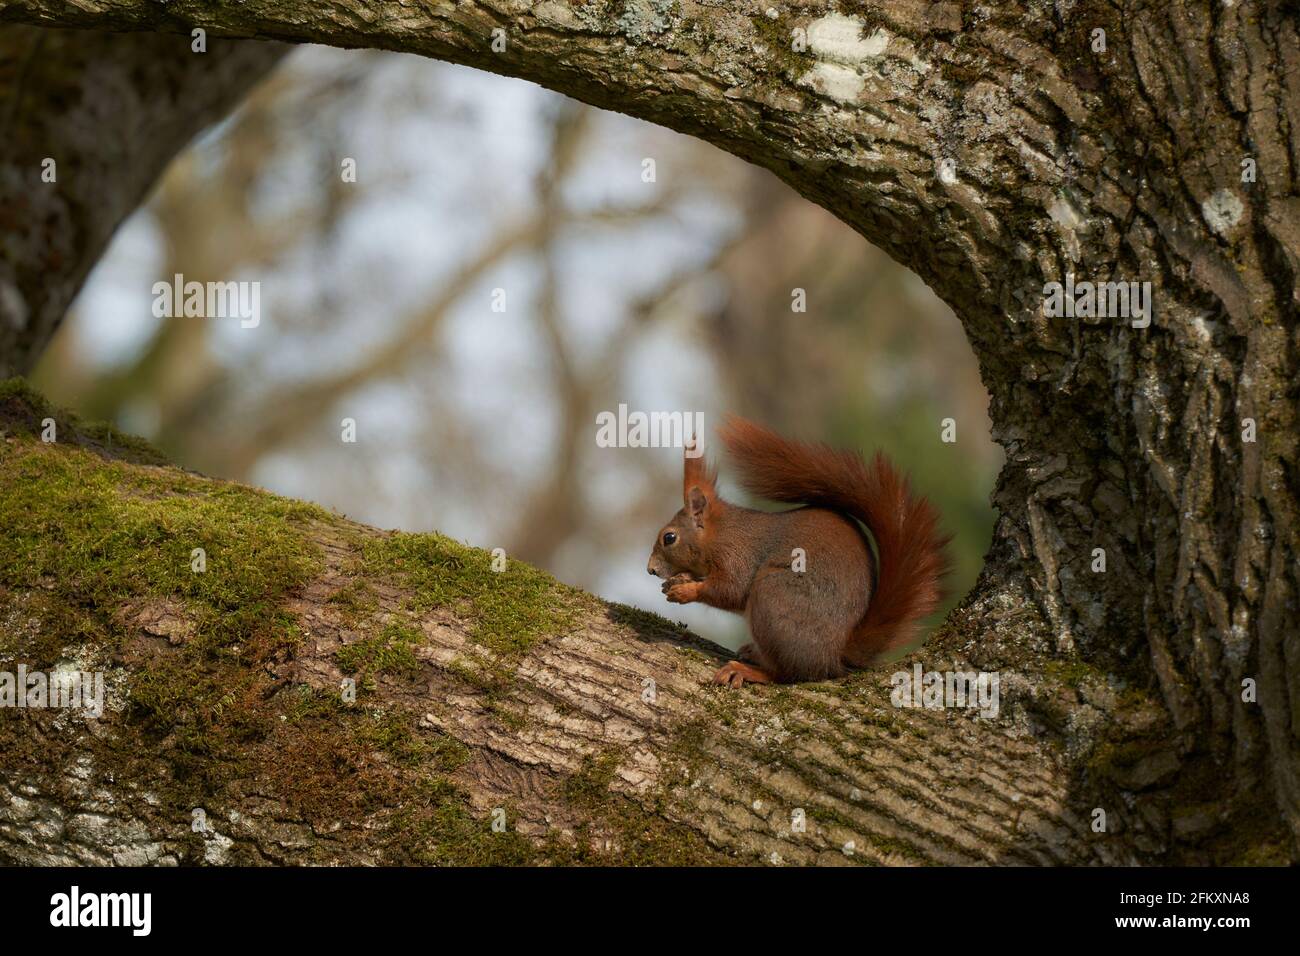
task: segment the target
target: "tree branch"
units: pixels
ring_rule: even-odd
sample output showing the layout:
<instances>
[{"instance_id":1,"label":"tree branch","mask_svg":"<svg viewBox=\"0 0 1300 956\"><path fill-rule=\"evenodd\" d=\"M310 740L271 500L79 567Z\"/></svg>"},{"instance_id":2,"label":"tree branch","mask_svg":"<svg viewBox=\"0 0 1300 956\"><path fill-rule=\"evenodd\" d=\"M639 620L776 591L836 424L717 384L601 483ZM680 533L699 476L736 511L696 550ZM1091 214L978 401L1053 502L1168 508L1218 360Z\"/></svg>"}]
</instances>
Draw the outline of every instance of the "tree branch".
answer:
<instances>
[{"instance_id":1,"label":"tree branch","mask_svg":"<svg viewBox=\"0 0 1300 956\"><path fill-rule=\"evenodd\" d=\"M865 674L846 682L734 692L708 683L723 652L665 621L575 592L516 562L496 577L489 555L433 535L390 535L259 491L158 466L156 454L112 430L89 429L10 382L1 391L0 518L14 545L0 560L0 670L103 672L106 706L98 719L81 711L0 708L0 859L7 863L744 862L827 863L1130 862L1132 847L1088 837L1086 821L1070 804L1068 773L1018 704L992 719L967 711L897 711L887 672ZM71 512L81 516L53 541L47 523ZM47 415L58 419L58 443L36 438ZM348 676L357 683L357 702L348 704L339 688ZM205 548L205 570L192 571L193 547ZM495 809L505 812L506 832L491 829ZM507 601L509 628L497 627Z\"/></svg>"},{"instance_id":2,"label":"tree branch","mask_svg":"<svg viewBox=\"0 0 1300 956\"><path fill-rule=\"evenodd\" d=\"M0 27L0 119L5 147L0 157L0 223L7 238L0 259L0 376L30 370L56 330L83 281L122 221L138 206L172 157L198 132L227 113L288 49L276 43L227 43L207 56L191 55L185 42L177 36L44 30L7 23ZM12 20L13 9L4 6L0 18Z\"/></svg>"}]
</instances>

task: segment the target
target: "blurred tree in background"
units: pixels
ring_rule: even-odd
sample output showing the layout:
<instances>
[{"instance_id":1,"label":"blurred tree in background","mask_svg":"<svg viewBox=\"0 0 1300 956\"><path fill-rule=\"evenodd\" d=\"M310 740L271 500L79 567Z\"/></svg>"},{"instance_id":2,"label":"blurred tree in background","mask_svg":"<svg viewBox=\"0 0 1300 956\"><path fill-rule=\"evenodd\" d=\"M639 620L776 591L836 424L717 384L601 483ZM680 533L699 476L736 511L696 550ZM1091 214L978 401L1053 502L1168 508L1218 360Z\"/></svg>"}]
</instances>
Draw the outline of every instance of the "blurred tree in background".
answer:
<instances>
[{"instance_id":1,"label":"blurred tree in background","mask_svg":"<svg viewBox=\"0 0 1300 956\"><path fill-rule=\"evenodd\" d=\"M742 624L706 607L668 608L643 566L656 529L679 506L680 451L600 448L594 444L596 412L617 409L704 411L706 424L733 410L800 437L890 453L937 503L954 538L953 603L973 584L993 527L988 497L1002 455L992 441L977 365L956 318L916 277L769 175L694 139L580 105L532 86L414 57L310 48L299 52L232 117L175 161L150 202L125 226L41 363L35 383L57 401L144 435L187 467L327 504L369 523L439 530L544 566L572 584L676 617L734 647ZM215 319L153 318L151 284L179 273L198 281L261 278L263 321L253 330ZM343 417L357 420L358 443L339 441ZM941 421L956 421L956 442L940 441ZM349 159L357 166L355 183L340 174Z\"/></svg>"}]
</instances>

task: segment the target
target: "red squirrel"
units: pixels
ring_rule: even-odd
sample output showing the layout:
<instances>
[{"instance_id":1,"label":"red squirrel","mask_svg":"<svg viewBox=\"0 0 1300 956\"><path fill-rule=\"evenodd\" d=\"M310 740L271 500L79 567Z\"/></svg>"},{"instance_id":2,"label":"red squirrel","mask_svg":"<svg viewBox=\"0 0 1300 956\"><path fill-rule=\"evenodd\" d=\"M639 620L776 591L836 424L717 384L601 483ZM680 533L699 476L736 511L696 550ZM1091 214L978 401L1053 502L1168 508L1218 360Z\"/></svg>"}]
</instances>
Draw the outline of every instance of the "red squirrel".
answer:
<instances>
[{"instance_id":1,"label":"red squirrel","mask_svg":"<svg viewBox=\"0 0 1300 956\"><path fill-rule=\"evenodd\" d=\"M661 588L671 603L697 602L745 615L753 642L714 675L713 682L739 688L744 683L790 683L835 678L868 665L914 638L917 622L935 610L949 565L946 547L950 538L940 533L937 513L927 500L912 493L904 476L879 452L869 465L859 454L787 439L758 424L732 416L719 435L740 470L742 486L759 497L806 506L772 514L725 502L715 490L716 472L688 444L684 467L683 508L660 531L648 563L648 572L666 580ZM879 573L867 538L858 522L869 529L877 547Z\"/></svg>"}]
</instances>

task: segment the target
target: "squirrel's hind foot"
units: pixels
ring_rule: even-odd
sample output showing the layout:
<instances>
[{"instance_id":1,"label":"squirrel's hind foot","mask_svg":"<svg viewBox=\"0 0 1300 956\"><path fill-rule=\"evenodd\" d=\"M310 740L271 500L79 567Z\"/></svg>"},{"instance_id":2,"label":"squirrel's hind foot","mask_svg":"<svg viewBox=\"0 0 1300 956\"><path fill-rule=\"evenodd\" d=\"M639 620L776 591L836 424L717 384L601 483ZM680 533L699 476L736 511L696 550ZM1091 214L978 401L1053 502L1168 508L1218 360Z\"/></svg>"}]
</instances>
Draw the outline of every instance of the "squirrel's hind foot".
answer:
<instances>
[{"instance_id":1,"label":"squirrel's hind foot","mask_svg":"<svg viewBox=\"0 0 1300 956\"><path fill-rule=\"evenodd\" d=\"M713 677L713 683L734 688L741 688L745 681L757 684L764 684L773 683L775 679L771 674L757 667L737 661L732 661L719 668Z\"/></svg>"}]
</instances>

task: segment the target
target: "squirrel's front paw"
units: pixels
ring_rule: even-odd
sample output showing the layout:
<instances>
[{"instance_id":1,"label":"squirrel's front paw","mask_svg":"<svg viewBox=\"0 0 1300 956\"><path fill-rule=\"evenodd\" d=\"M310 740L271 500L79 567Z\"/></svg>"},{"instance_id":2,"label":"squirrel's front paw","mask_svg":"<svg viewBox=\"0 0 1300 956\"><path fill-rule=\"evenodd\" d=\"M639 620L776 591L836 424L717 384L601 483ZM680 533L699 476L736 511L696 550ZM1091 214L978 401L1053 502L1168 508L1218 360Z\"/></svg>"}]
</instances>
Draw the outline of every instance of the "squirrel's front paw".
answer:
<instances>
[{"instance_id":1,"label":"squirrel's front paw","mask_svg":"<svg viewBox=\"0 0 1300 956\"><path fill-rule=\"evenodd\" d=\"M692 576L685 572L679 572L664 580L661 586L661 592L665 594L675 585L681 583L693 580Z\"/></svg>"},{"instance_id":2,"label":"squirrel's front paw","mask_svg":"<svg viewBox=\"0 0 1300 956\"><path fill-rule=\"evenodd\" d=\"M690 603L699 600L700 592L704 582L688 579L678 580L675 578L668 581L664 592L669 602L674 603Z\"/></svg>"},{"instance_id":3,"label":"squirrel's front paw","mask_svg":"<svg viewBox=\"0 0 1300 956\"><path fill-rule=\"evenodd\" d=\"M661 592L666 595L673 587L680 584L694 582L700 580L688 572L679 572L672 575L665 580L661 586Z\"/></svg>"}]
</instances>

